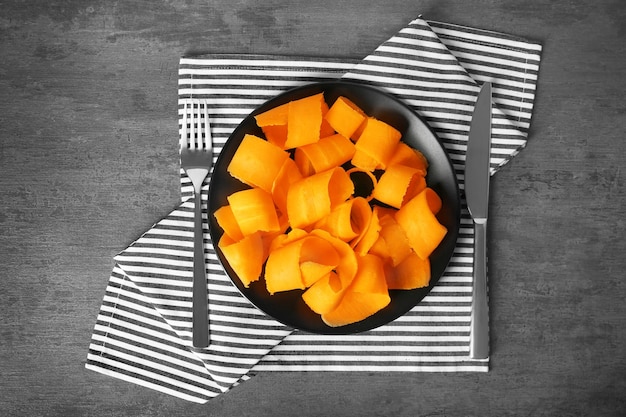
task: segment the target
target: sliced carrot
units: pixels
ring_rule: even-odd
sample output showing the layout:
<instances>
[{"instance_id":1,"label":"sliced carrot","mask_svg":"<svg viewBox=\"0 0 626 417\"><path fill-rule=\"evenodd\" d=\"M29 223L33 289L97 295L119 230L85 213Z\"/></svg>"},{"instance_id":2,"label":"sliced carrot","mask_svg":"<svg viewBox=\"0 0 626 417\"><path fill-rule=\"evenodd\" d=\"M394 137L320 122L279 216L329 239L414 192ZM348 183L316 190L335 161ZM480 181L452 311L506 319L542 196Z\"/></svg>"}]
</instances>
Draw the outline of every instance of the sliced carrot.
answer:
<instances>
[{"instance_id":1,"label":"sliced carrot","mask_svg":"<svg viewBox=\"0 0 626 417\"><path fill-rule=\"evenodd\" d=\"M365 171L373 172L378 168L379 162L378 160L362 150L355 147L355 153L351 161L354 166L359 168Z\"/></svg>"},{"instance_id":2,"label":"sliced carrot","mask_svg":"<svg viewBox=\"0 0 626 417\"><path fill-rule=\"evenodd\" d=\"M361 321L373 315L385 307L390 303L391 299L388 293L366 293L346 292L338 306L332 311L321 316L323 321L329 326L333 327L337 327L346 325Z\"/></svg>"},{"instance_id":3,"label":"sliced carrot","mask_svg":"<svg viewBox=\"0 0 626 417\"><path fill-rule=\"evenodd\" d=\"M382 261L377 256L370 255L358 258L359 268L358 272L350 286L343 296L337 307L331 311L322 315L322 320L328 325L332 327L342 326L360 321L374 314L389 304L391 300L388 291Z\"/></svg>"},{"instance_id":4,"label":"sliced carrot","mask_svg":"<svg viewBox=\"0 0 626 417\"><path fill-rule=\"evenodd\" d=\"M425 157L421 152L411 147L404 142L399 142L388 163L389 166L394 165L402 165L414 168L422 171L422 175L426 176L428 165L427 159Z\"/></svg>"},{"instance_id":5,"label":"sliced carrot","mask_svg":"<svg viewBox=\"0 0 626 417\"><path fill-rule=\"evenodd\" d=\"M412 252L408 239L402 227L400 226L392 215L385 215L380 219L381 227L380 236L385 244L387 255L392 265L396 266L409 256Z\"/></svg>"},{"instance_id":6,"label":"sliced carrot","mask_svg":"<svg viewBox=\"0 0 626 417\"><path fill-rule=\"evenodd\" d=\"M320 229L316 229L311 232L311 235L319 237L329 242L334 248L339 256L339 262L335 269L328 274L317 281L303 293L303 298L306 304L314 311L319 314L329 312L335 308L339 303L344 293L351 284L357 274L358 268L358 261L356 255L346 242L331 235L325 231Z\"/></svg>"},{"instance_id":7,"label":"sliced carrot","mask_svg":"<svg viewBox=\"0 0 626 417\"><path fill-rule=\"evenodd\" d=\"M244 183L251 186L260 188L271 193L273 183L285 160L289 158L289 154L276 146L257 136L246 134L232 158L227 169L230 174Z\"/></svg>"},{"instance_id":8,"label":"sliced carrot","mask_svg":"<svg viewBox=\"0 0 626 417\"><path fill-rule=\"evenodd\" d=\"M261 234L258 232L247 236L237 242L233 242L227 235L223 235L218 245L232 269L245 287L249 287L250 283L258 280L261 274L263 265L266 259Z\"/></svg>"},{"instance_id":9,"label":"sliced carrot","mask_svg":"<svg viewBox=\"0 0 626 417\"><path fill-rule=\"evenodd\" d=\"M372 211L369 223L365 231L359 238L354 240L351 244L354 248L356 253L360 255L364 255L369 252L372 247L376 242L379 239L381 227L380 223L379 214L380 207L375 206Z\"/></svg>"},{"instance_id":10,"label":"sliced carrot","mask_svg":"<svg viewBox=\"0 0 626 417\"><path fill-rule=\"evenodd\" d=\"M287 140L284 148L289 149L317 142L320 138L320 133L322 121L322 104L324 100L322 92L315 95L296 100L289 102L287 127L288 126Z\"/></svg>"},{"instance_id":11,"label":"sliced carrot","mask_svg":"<svg viewBox=\"0 0 626 417\"><path fill-rule=\"evenodd\" d=\"M295 289L303 289L311 285L337 267L340 261L339 254L331 243L322 237L314 235L307 235L304 237L290 242L276 249L270 253L266 264L265 274L266 286L270 293Z\"/></svg>"},{"instance_id":12,"label":"sliced carrot","mask_svg":"<svg viewBox=\"0 0 626 417\"><path fill-rule=\"evenodd\" d=\"M261 127L267 126L282 125L287 125L288 117L289 103L285 103L285 104L278 106L259 114L255 116L254 115L257 125Z\"/></svg>"},{"instance_id":13,"label":"sliced carrot","mask_svg":"<svg viewBox=\"0 0 626 417\"><path fill-rule=\"evenodd\" d=\"M305 178L292 184L287 195L287 211L291 226L295 228L303 228L311 225L329 214L336 205L346 200L352 194L354 187L349 177L344 169L340 167L339 167L317 174Z\"/></svg>"},{"instance_id":14,"label":"sliced carrot","mask_svg":"<svg viewBox=\"0 0 626 417\"><path fill-rule=\"evenodd\" d=\"M271 295L277 292L286 291L297 289L305 289L300 270L300 252L304 239L301 239L276 249L270 253L266 262L264 275L267 290Z\"/></svg>"},{"instance_id":15,"label":"sliced carrot","mask_svg":"<svg viewBox=\"0 0 626 417\"><path fill-rule=\"evenodd\" d=\"M340 301L345 289L342 285L341 280L335 272L331 271L325 276L317 281L302 294L302 298L312 311L318 314L325 314L335 309Z\"/></svg>"},{"instance_id":16,"label":"sliced carrot","mask_svg":"<svg viewBox=\"0 0 626 417\"><path fill-rule=\"evenodd\" d=\"M354 144L348 139L342 135L338 134L330 136L321 138L318 142L300 147L296 149L295 154L296 162L300 161L302 173L310 171L306 168L310 166L315 174L339 166L350 161L355 151Z\"/></svg>"},{"instance_id":17,"label":"sliced carrot","mask_svg":"<svg viewBox=\"0 0 626 417\"><path fill-rule=\"evenodd\" d=\"M426 192L424 196L423 196L426 200L426 202L428 206L433 214L438 214L442 207L442 201L440 197L434 190L430 189L430 191Z\"/></svg>"},{"instance_id":18,"label":"sliced carrot","mask_svg":"<svg viewBox=\"0 0 626 417\"><path fill-rule=\"evenodd\" d=\"M359 107L346 97L340 96L333 104L325 116L325 120L330 124L335 131L347 138L351 138L360 126L365 120L367 116L365 114Z\"/></svg>"},{"instance_id":19,"label":"sliced carrot","mask_svg":"<svg viewBox=\"0 0 626 417\"><path fill-rule=\"evenodd\" d=\"M447 228L441 224L435 216L435 213L441 208L441 199L432 188L427 188L404 205L395 215L398 224L402 227L405 232L411 247L422 259L428 258L441 242L447 233Z\"/></svg>"},{"instance_id":20,"label":"sliced carrot","mask_svg":"<svg viewBox=\"0 0 626 417\"><path fill-rule=\"evenodd\" d=\"M345 242L331 235L327 231L316 229L310 233L324 239L331 243L338 253L340 257L339 263L335 270L339 278L340 278L342 287L348 287L356 275L358 268L358 264L357 257L353 249Z\"/></svg>"},{"instance_id":21,"label":"sliced carrot","mask_svg":"<svg viewBox=\"0 0 626 417\"><path fill-rule=\"evenodd\" d=\"M364 154L360 158L368 157L376 161L376 168L386 169L389 161L399 142L401 137L401 133L390 125L375 118L370 117L366 119L364 128L355 146L356 150L355 157L360 152ZM358 166L353 160L354 166Z\"/></svg>"},{"instance_id":22,"label":"sliced carrot","mask_svg":"<svg viewBox=\"0 0 626 417\"><path fill-rule=\"evenodd\" d=\"M269 251L272 252L277 249L286 245L291 242L301 239L308 235L307 231L300 229L292 229L287 233L278 235L270 242Z\"/></svg>"},{"instance_id":23,"label":"sliced carrot","mask_svg":"<svg viewBox=\"0 0 626 417\"><path fill-rule=\"evenodd\" d=\"M371 201L373 198L373 191L377 184L378 180L374 174L369 170L365 170L361 168L357 167L352 167L346 171L350 177L354 185L355 190L353 195L363 197L368 201Z\"/></svg>"},{"instance_id":24,"label":"sliced carrot","mask_svg":"<svg viewBox=\"0 0 626 417\"><path fill-rule=\"evenodd\" d=\"M300 172L303 177L307 177L315 174L315 169L312 164L310 160L306 155L306 154L302 152L300 147L295 149L293 159Z\"/></svg>"},{"instance_id":25,"label":"sliced carrot","mask_svg":"<svg viewBox=\"0 0 626 417\"><path fill-rule=\"evenodd\" d=\"M230 205L226 205L221 207L214 212L214 215L218 224L223 230L225 234L235 241L241 240L244 237L234 216Z\"/></svg>"},{"instance_id":26,"label":"sliced carrot","mask_svg":"<svg viewBox=\"0 0 626 417\"><path fill-rule=\"evenodd\" d=\"M305 239L300 255L300 266L303 283L308 287L337 267L340 261L339 254L333 244L320 236L312 235Z\"/></svg>"},{"instance_id":27,"label":"sliced carrot","mask_svg":"<svg viewBox=\"0 0 626 417\"><path fill-rule=\"evenodd\" d=\"M357 257L359 269L350 287L350 291L364 293L386 293L388 290L385 277L385 273L382 259L376 255L367 254L366 255Z\"/></svg>"},{"instance_id":28,"label":"sliced carrot","mask_svg":"<svg viewBox=\"0 0 626 417\"><path fill-rule=\"evenodd\" d=\"M252 188L236 192L227 197L229 203L234 217L243 235L246 236L254 233L258 231L271 232L279 231L281 228L271 195L259 188Z\"/></svg>"},{"instance_id":29,"label":"sliced carrot","mask_svg":"<svg viewBox=\"0 0 626 417\"><path fill-rule=\"evenodd\" d=\"M287 124L283 125L270 125L261 127L267 141L282 149L285 149L285 145L287 138Z\"/></svg>"},{"instance_id":30,"label":"sliced carrot","mask_svg":"<svg viewBox=\"0 0 626 417\"><path fill-rule=\"evenodd\" d=\"M383 261L391 263L391 255L390 250L384 238L379 234L375 242L374 241L367 253L378 257L382 259Z\"/></svg>"},{"instance_id":31,"label":"sliced carrot","mask_svg":"<svg viewBox=\"0 0 626 417\"><path fill-rule=\"evenodd\" d=\"M431 271L429 258L423 259L413 252L407 257L391 271L386 275L387 283L389 289L398 290L409 290L417 288L427 287L430 283Z\"/></svg>"},{"instance_id":32,"label":"sliced carrot","mask_svg":"<svg viewBox=\"0 0 626 417\"><path fill-rule=\"evenodd\" d=\"M275 204L282 214L287 214L287 194L292 184L302 179L302 175L293 159L287 158L283 163L283 165L278 172L271 189L272 196Z\"/></svg>"},{"instance_id":33,"label":"sliced carrot","mask_svg":"<svg viewBox=\"0 0 626 417\"><path fill-rule=\"evenodd\" d=\"M414 168L402 165L390 165L384 172L378 181L373 193L373 197L379 201L398 209L407 201L420 192L426 187L426 182L422 172Z\"/></svg>"},{"instance_id":34,"label":"sliced carrot","mask_svg":"<svg viewBox=\"0 0 626 417\"><path fill-rule=\"evenodd\" d=\"M336 206L327 216L316 223L315 227L328 231L331 235L335 236L344 241L350 241L364 234L369 224L372 210L366 199L360 197L356 197Z\"/></svg>"},{"instance_id":35,"label":"sliced carrot","mask_svg":"<svg viewBox=\"0 0 626 417\"><path fill-rule=\"evenodd\" d=\"M325 117L329 110L329 107L326 101L322 101L322 121L320 129L320 138L325 138L323 137L331 136L337 133L334 129L328 122Z\"/></svg>"}]
</instances>

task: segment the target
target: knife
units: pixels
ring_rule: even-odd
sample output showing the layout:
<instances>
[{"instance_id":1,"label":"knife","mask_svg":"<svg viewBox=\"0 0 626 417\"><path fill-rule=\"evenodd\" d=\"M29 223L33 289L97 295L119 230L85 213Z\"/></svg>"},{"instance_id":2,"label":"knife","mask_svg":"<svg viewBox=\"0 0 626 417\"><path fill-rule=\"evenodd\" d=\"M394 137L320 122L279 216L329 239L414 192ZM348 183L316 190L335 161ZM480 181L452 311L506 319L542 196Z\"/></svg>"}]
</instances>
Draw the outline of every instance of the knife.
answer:
<instances>
[{"instance_id":1,"label":"knife","mask_svg":"<svg viewBox=\"0 0 626 417\"><path fill-rule=\"evenodd\" d=\"M478 96L471 122L465 162L465 194L468 209L474 224L474 253L473 282L470 333L470 357L474 359L486 359L489 354L489 340L486 262L486 231L488 212L490 169L491 128L492 104L492 85L487 82L482 87Z\"/></svg>"}]
</instances>

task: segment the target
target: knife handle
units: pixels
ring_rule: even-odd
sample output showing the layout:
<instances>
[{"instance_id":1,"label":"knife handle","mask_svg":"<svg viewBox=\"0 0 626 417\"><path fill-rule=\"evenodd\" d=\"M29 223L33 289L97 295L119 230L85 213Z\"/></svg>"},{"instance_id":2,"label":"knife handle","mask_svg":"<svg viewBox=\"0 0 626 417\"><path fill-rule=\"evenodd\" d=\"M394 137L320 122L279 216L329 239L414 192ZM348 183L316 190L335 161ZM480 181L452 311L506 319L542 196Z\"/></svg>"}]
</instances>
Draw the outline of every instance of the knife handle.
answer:
<instances>
[{"instance_id":1,"label":"knife handle","mask_svg":"<svg viewBox=\"0 0 626 417\"><path fill-rule=\"evenodd\" d=\"M473 287L470 330L470 357L473 359L486 359L489 355L489 318L488 309L486 263L487 263L486 252L486 221L474 222L474 257L473 280Z\"/></svg>"}]
</instances>

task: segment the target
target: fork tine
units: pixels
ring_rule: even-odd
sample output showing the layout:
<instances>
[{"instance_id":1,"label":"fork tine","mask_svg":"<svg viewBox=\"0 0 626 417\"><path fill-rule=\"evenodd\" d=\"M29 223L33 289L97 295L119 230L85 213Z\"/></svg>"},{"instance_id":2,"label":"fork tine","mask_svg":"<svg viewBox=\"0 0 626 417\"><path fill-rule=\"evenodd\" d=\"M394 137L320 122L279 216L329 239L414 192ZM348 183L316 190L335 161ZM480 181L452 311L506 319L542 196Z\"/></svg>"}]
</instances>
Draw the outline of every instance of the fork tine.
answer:
<instances>
[{"instance_id":1,"label":"fork tine","mask_svg":"<svg viewBox=\"0 0 626 417\"><path fill-rule=\"evenodd\" d=\"M206 101L204 101L203 104L204 129L203 134L203 148L208 151L212 150L212 142L210 130L210 121L208 111L208 106Z\"/></svg>"},{"instance_id":2,"label":"fork tine","mask_svg":"<svg viewBox=\"0 0 626 417\"><path fill-rule=\"evenodd\" d=\"M212 151L212 142L210 130L210 122L208 106L205 100L199 99L185 99L183 103L183 114L181 136L181 142L180 140L181 149L186 148L192 150L201 150Z\"/></svg>"},{"instance_id":3,"label":"fork tine","mask_svg":"<svg viewBox=\"0 0 626 417\"><path fill-rule=\"evenodd\" d=\"M191 124L190 147L192 149L198 149L197 138L197 115L196 104L197 100L191 100Z\"/></svg>"},{"instance_id":4,"label":"fork tine","mask_svg":"<svg viewBox=\"0 0 626 417\"><path fill-rule=\"evenodd\" d=\"M189 142L188 138L189 134L188 122L189 124L188 109L189 103L186 99L183 103L183 116L181 133L180 142L180 147L181 151L189 147Z\"/></svg>"}]
</instances>

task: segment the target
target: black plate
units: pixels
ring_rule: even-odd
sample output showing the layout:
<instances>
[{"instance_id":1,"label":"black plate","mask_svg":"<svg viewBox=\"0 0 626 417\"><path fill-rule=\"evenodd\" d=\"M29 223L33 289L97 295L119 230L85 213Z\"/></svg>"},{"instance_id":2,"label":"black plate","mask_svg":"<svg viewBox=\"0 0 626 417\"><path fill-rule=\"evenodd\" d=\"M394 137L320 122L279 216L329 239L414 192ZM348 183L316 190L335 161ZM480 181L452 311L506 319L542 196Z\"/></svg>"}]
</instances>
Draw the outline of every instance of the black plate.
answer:
<instances>
[{"instance_id":1,"label":"black plate","mask_svg":"<svg viewBox=\"0 0 626 417\"><path fill-rule=\"evenodd\" d=\"M246 298L262 311L285 325L309 332L324 334L349 334L369 330L388 323L406 313L424 298L438 281L452 256L457 239L460 220L460 198L456 176L450 160L440 141L429 127L413 110L391 95L373 87L353 82L335 81L310 84L287 91L266 102L243 120L228 139L215 164L209 191L209 217L210 233L218 258L235 285ZM291 291L268 295L263 278L245 288L238 279L217 245L223 232L212 214L220 207L227 204L227 196L234 192L248 187L232 177L227 171L229 163L246 133L263 137L263 133L257 125L253 116L284 103L322 92L330 106L340 95L349 98L368 114L393 126L403 134L402 140L425 155L430 163L426 183L441 196L443 206L437 217L441 223L447 227L448 233L440 245L431 256L431 279L429 288L390 291L391 304L363 321L340 327L330 327L323 322L320 316L310 310L301 297L302 291Z\"/></svg>"}]
</instances>

